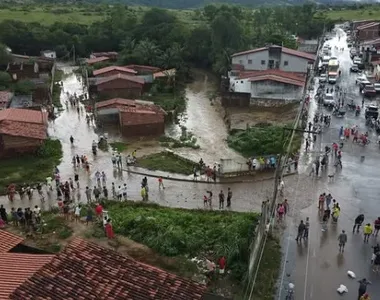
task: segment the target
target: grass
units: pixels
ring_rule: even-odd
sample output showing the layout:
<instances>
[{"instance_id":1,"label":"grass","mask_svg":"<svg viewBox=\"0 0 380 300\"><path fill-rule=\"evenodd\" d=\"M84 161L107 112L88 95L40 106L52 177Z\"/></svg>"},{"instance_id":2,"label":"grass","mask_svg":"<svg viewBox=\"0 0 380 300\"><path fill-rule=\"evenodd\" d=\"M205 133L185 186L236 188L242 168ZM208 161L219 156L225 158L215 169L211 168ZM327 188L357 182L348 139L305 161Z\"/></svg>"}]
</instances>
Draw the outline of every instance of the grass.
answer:
<instances>
[{"instance_id":1,"label":"grass","mask_svg":"<svg viewBox=\"0 0 380 300\"><path fill-rule=\"evenodd\" d=\"M195 163L191 161L181 157L169 152L159 152L161 153L156 153L139 158L137 162L139 167L145 168L151 170L158 170L166 172L181 174L190 175L192 174Z\"/></svg>"},{"instance_id":2,"label":"grass","mask_svg":"<svg viewBox=\"0 0 380 300\"><path fill-rule=\"evenodd\" d=\"M282 153L285 150L283 136L283 127L279 126L274 126L267 124L263 124L259 126L252 127L246 130L241 130L233 131L227 139L228 145L246 157L250 157L258 155L274 155ZM301 144L302 135L295 135L292 146L293 153L294 152L298 151ZM286 133L285 138L288 133Z\"/></svg>"},{"instance_id":3,"label":"grass","mask_svg":"<svg viewBox=\"0 0 380 300\"><path fill-rule=\"evenodd\" d=\"M186 148L199 149L200 147L197 143L197 139L194 137L192 133L188 132L184 135L183 133L179 140L177 139L166 136L161 136L159 139L161 146L171 148Z\"/></svg>"},{"instance_id":4,"label":"grass","mask_svg":"<svg viewBox=\"0 0 380 300\"><path fill-rule=\"evenodd\" d=\"M114 151L116 151L120 153L124 152L128 147L128 144L121 142L112 142L114 143L110 143L110 145Z\"/></svg>"},{"instance_id":5,"label":"grass","mask_svg":"<svg viewBox=\"0 0 380 300\"><path fill-rule=\"evenodd\" d=\"M55 234L58 239L62 239L63 240L68 238L72 235L73 231L67 223L67 222L62 215L58 215L50 212L44 212L42 216L43 221L44 223L43 230L43 234Z\"/></svg>"},{"instance_id":6,"label":"grass","mask_svg":"<svg viewBox=\"0 0 380 300\"><path fill-rule=\"evenodd\" d=\"M248 267L249 247L257 222L258 214L252 213L241 213L226 211L215 211L174 209L146 203L126 201L122 203L112 202L106 202L105 206L112 220L115 232L147 246L162 255L175 257L185 255L189 257L203 257L207 254L209 258L215 261L223 254L227 259L227 266L236 280L241 280L246 273Z\"/></svg>"},{"instance_id":7,"label":"grass","mask_svg":"<svg viewBox=\"0 0 380 300\"><path fill-rule=\"evenodd\" d=\"M56 22L70 23L83 24L90 24L104 19L106 15L99 15L99 13L84 12L74 9L70 10L66 13L54 13L52 9L52 11L47 11L42 7L33 7L28 11L22 9L25 9L21 7L17 9L0 9L0 21L8 20L12 20L26 22L34 22L39 23L45 25L50 25ZM57 10L61 7L57 6L55 10Z\"/></svg>"},{"instance_id":8,"label":"grass","mask_svg":"<svg viewBox=\"0 0 380 300\"><path fill-rule=\"evenodd\" d=\"M103 4L77 5L71 3L68 5L56 4L46 5L39 3L38 6L19 4L21 5L14 4L10 5L2 4L0 10L0 22L4 20L12 20L26 22L35 22L44 25L50 25L56 22L69 23L73 23L87 25L91 24L95 22L104 20L107 16L111 9L111 7ZM195 26L201 24L203 22L194 10L179 10L169 9L167 10L176 15L178 19L183 21L190 26ZM137 17L140 20L144 13L152 7L132 6L128 7L129 14Z\"/></svg>"},{"instance_id":9,"label":"grass","mask_svg":"<svg viewBox=\"0 0 380 300\"><path fill-rule=\"evenodd\" d=\"M39 182L45 182L47 176L52 176L54 167L58 165L62 156L62 150L60 140L46 140L43 146L34 154L20 156L20 155L13 158L9 158L0 160L0 194L5 194L8 186L13 183L19 186L25 183L34 185Z\"/></svg>"},{"instance_id":10,"label":"grass","mask_svg":"<svg viewBox=\"0 0 380 300\"><path fill-rule=\"evenodd\" d=\"M281 263L281 259L282 255L280 246L278 241L273 238L269 237L265 246L263 254L262 261L260 265L257 280L255 285L254 294L254 299L268 300L272 300L276 288L276 284L278 277Z\"/></svg>"},{"instance_id":11,"label":"grass","mask_svg":"<svg viewBox=\"0 0 380 300\"><path fill-rule=\"evenodd\" d=\"M181 112L185 110L186 106L186 101L183 93L158 93L157 94L146 96L148 95L143 96L144 100L152 101L153 102L157 105L161 106L166 112L174 111Z\"/></svg>"},{"instance_id":12,"label":"grass","mask_svg":"<svg viewBox=\"0 0 380 300\"><path fill-rule=\"evenodd\" d=\"M373 6L373 7L361 9L353 10L354 9L349 9L335 10L327 11L326 14L329 19L342 21L359 20L376 19L380 19L380 7L378 6Z\"/></svg>"}]
</instances>

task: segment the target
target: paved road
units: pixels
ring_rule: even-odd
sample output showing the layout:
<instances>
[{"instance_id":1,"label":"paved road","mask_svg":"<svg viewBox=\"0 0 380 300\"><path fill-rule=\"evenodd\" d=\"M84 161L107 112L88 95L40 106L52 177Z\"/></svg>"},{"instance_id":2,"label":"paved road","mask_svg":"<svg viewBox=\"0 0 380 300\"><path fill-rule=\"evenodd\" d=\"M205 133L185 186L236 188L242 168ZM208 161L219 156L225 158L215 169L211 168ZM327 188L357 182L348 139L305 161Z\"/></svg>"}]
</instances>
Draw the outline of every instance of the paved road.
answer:
<instances>
[{"instance_id":1,"label":"paved road","mask_svg":"<svg viewBox=\"0 0 380 300\"><path fill-rule=\"evenodd\" d=\"M300 209L299 204L303 202L302 196L304 192L295 194L293 200L293 218L288 220L288 229L283 237L284 253L284 268L281 273L281 280L282 288L276 299L285 299L285 287L289 281L295 283L296 287L295 299L311 300L327 299L332 300L341 298L336 291L339 285L344 283L348 288L349 292L344 299L357 299L357 293L358 285L356 281L348 278L347 271L352 269L360 278L365 277L374 283L367 289L373 299L378 299L380 295L380 276L373 273L370 265L371 245L379 241L372 237L369 244L364 244L362 234L352 234L353 219L362 212L365 216L365 222L373 223L374 219L380 216L379 198L380 180L378 173L380 166L380 151L375 142L365 147L346 142L343 149L343 169L336 173L334 182L327 182L326 173L331 173L334 167L329 166L329 170L318 179L309 178L308 187L309 199L312 198L310 206L305 209ZM359 93L359 89L355 82L356 74L350 74L349 69L352 64L346 42L346 34L339 28L334 38L327 42L332 45L333 53L339 58L342 75L338 85L347 90L347 98L354 99L357 104L361 105L361 97ZM361 132L368 131L365 125L364 113L357 117L351 112L347 112L346 117L340 119L333 117L330 129L324 131L323 136L319 137L313 150L317 152L338 139L340 126L358 125ZM331 193L340 204L342 211L337 225L329 224L327 231L322 232L317 210L317 198L322 192ZM310 217L311 225L309 241L298 244L294 241L298 223L301 219L305 220L306 216ZM338 254L337 236L344 228L348 234L348 242L344 254ZM369 131L370 138L373 142L377 139L375 132ZM334 49L335 45L346 48L343 53ZM365 161L361 161L360 156L365 156ZM377 101L366 100L366 104ZM309 157L316 156L310 152Z\"/></svg>"}]
</instances>

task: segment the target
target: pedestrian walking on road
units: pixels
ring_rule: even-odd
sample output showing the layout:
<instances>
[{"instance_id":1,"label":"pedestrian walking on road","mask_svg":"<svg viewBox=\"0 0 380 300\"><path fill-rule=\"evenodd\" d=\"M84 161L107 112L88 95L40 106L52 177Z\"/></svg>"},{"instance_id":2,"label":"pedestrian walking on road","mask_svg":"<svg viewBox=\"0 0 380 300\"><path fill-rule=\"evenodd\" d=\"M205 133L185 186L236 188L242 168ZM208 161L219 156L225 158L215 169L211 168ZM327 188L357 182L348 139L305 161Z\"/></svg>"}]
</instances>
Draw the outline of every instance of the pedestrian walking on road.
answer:
<instances>
[{"instance_id":1,"label":"pedestrian walking on road","mask_svg":"<svg viewBox=\"0 0 380 300\"><path fill-rule=\"evenodd\" d=\"M372 234L373 233L373 229L370 223L367 223L364 227L363 232L364 230L364 243L368 243L369 239L369 238Z\"/></svg>"},{"instance_id":2,"label":"pedestrian walking on road","mask_svg":"<svg viewBox=\"0 0 380 300\"><path fill-rule=\"evenodd\" d=\"M308 151L310 144L308 137L306 140L305 149L306 153Z\"/></svg>"},{"instance_id":3,"label":"pedestrian walking on road","mask_svg":"<svg viewBox=\"0 0 380 300\"><path fill-rule=\"evenodd\" d=\"M365 279L367 278L363 278L363 279L358 281L359 283L358 296L358 300L361 300L361 297L366 294L366 290L368 285L373 284L369 281Z\"/></svg>"},{"instance_id":4,"label":"pedestrian walking on road","mask_svg":"<svg viewBox=\"0 0 380 300\"><path fill-rule=\"evenodd\" d=\"M371 258L371 264L374 264L374 261L378 252L380 252L380 245L378 242L377 245L373 246L372 249L373 247L373 252Z\"/></svg>"},{"instance_id":5,"label":"pedestrian walking on road","mask_svg":"<svg viewBox=\"0 0 380 300\"><path fill-rule=\"evenodd\" d=\"M356 217L355 222L353 228L353 233L355 233L355 228L356 230L356 232L359 233L359 230L361 226L364 221L364 214L361 214Z\"/></svg>"},{"instance_id":6,"label":"pedestrian walking on road","mask_svg":"<svg viewBox=\"0 0 380 300\"><path fill-rule=\"evenodd\" d=\"M304 220L301 220L299 225L298 228L298 233L296 239L297 242L304 236L305 226L304 222L302 221Z\"/></svg>"},{"instance_id":7,"label":"pedestrian walking on road","mask_svg":"<svg viewBox=\"0 0 380 300\"><path fill-rule=\"evenodd\" d=\"M304 239L308 239L309 233L310 222L309 221L309 217L307 217L306 220L305 224L305 228L303 237Z\"/></svg>"},{"instance_id":8,"label":"pedestrian walking on road","mask_svg":"<svg viewBox=\"0 0 380 300\"><path fill-rule=\"evenodd\" d=\"M318 208L321 212L324 211L325 195L326 194L321 194L319 197Z\"/></svg>"},{"instance_id":9,"label":"pedestrian walking on road","mask_svg":"<svg viewBox=\"0 0 380 300\"><path fill-rule=\"evenodd\" d=\"M378 233L380 229L380 217L379 217L375 220L374 225L374 229L375 227L374 234L376 236L378 236Z\"/></svg>"},{"instance_id":10,"label":"pedestrian walking on road","mask_svg":"<svg viewBox=\"0 0 380 300\"><path fill-rule=\"evenodd\" d=\"M342 230L342 233L338 236L339 246L339 252L343 253L344 251L345 245L347 241L347 233L346 235L345 230Z\"/></svg>"},{"instance_id":11,"label":"pedestrian walking on road","mask_svg":"<svg viewBox=\"0 0 380 300\"><path fill-rule=\"evenodd\" d=\"M92 192L90 188L87 186L85 191L86 199L87 197L87 202L90 203L92 201L91 196Z\"/></svg>"}]
</instances>

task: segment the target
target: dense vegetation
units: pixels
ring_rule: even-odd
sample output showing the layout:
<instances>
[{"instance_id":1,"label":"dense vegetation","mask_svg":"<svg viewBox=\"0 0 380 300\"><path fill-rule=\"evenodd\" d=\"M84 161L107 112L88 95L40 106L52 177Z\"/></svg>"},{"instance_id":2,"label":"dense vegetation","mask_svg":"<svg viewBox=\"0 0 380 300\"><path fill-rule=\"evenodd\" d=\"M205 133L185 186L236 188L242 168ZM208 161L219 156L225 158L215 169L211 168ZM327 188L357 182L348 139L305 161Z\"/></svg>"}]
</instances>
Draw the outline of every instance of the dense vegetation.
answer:
<instances>
[{"instance_id":1,"label":"dense vegetation","mask_svg":"<svg viewBox=\"0 0 380 300\"><path fill-rule=\"evenodd\" d=\"M52 176L54 169L59 163L62 157L62 148L59 140L52 140L48 139L44 143L34 155L25 155L7 159L0 160L0 167L1 171L0 176L0 194L5 194L7 187L11 184L21 185L25 183L35 185L38 183L42 183L46 181L46 177Z\"/></svg>"},{"instance_id":2,"label":"dense vegetation","mask_svg":"<svg viewBox=\"0 0 380 300\"><path fill-rule=\"evenodd\" d=\"M252 127L244 131L235 131L229 136L227 141L229 146L245 156L250 157L258 155L276 155L282 153L285 141L289 133L284 131L283 126L273 126L268 124L264 124L261 126ZM296 134L293 143L293 147L296 152L299 149L301 141L301 136Z\"/></svg>"},{"instance_id":3,"label":"dense vegetation","mask_svg":"<svg viewBox=\"0 0 380 300\"><path fill-rule=\"evenodd\" d=\"M106 203L106 208L109 212L116 232L148 246L160 254L168 256L189 255L190 257L206 255L214 260L223 255L227 257L227 265L233 276L238 280L242 279L248 268L249 246L253 237L258 215L251 213L239 213L227 211L215 211L172 209L150 204L131 202Z\"/></svg>"},{"instance_id":4,"label":"dense vegetation","mask_svg":"<svg viewBox=\"0 0 380 300\"><path fill-rule=\"evenodd\" d=\"M76 22L59 22L60 18L56 18L57 22L51 25L45 25L36 22L28 23L12 20L5 20L0 23L0 41L8 46L16 53L35 55L39 55L41 50L51 49L57 52L58 57L68 57L74 48L77 56L84 57L89 55L92 51L117 51L121 53L119 63L124 64L134 63L155 65L164 68L175 67L180 71L187 72L189 65L210 68L219 73L226 73L230 63L229 58L231 53L252 47L259 47L268 43L281 44L295 49L296 44L292 35L296 34L306 38L318 37L322 33L324 25L332 25L326 19L324 14L319 14L315 18L316 6L309 4L308 5L291 7L261 8L257 10L247 10L234 6L216 6L210 5L194 12L193 17L197 21L189 26L189 22L183 18L170 11L154 8L147 10L141 15L136 15L136 10L120 5L107 9L107 13L103 20L87 25ZM26 19L29 12L24 12Z\"/></svg>"}]
</instances>

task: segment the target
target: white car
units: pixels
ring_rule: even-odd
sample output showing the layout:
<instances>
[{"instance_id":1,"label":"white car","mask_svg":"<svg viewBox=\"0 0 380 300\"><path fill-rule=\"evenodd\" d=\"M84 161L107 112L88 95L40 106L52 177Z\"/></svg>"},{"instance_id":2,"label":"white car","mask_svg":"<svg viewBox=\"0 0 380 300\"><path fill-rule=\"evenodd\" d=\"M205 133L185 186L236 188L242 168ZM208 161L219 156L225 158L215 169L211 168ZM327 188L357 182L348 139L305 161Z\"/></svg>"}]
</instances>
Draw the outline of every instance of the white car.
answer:
<instances>
[{"instance_id":1,"label":"white car","mask_svg":"<svg viewBox=\"0 0 380 300\"><path fill-rule=\"evenodd\" d=\"M336 104L334 97L334 95L330 93L326 93L328 94L325 94L323 101L323 105L325 106L334 107Z\"/></svg>"},{"instance_id":2,"label":"white car","mask_svg":"<svg viewBox=\"0 0 380 300\"><path fill-rule=\"evenodd\" d=\"M366 76L364 75L362 75L356 78L356 84L359 84L363 82L367 82L368 80Z\"/></svg>"},{"instance_id":3,"label":"white car","mask_svg":"<svg viewBox=\"0 0 380 300\"><path fill-rule=\"evenodd\" d=\"M327 80L327 75L328 74L324 73L320 75L319 80L320 83L325 83Z\"/></svg>"}]
</instances>

